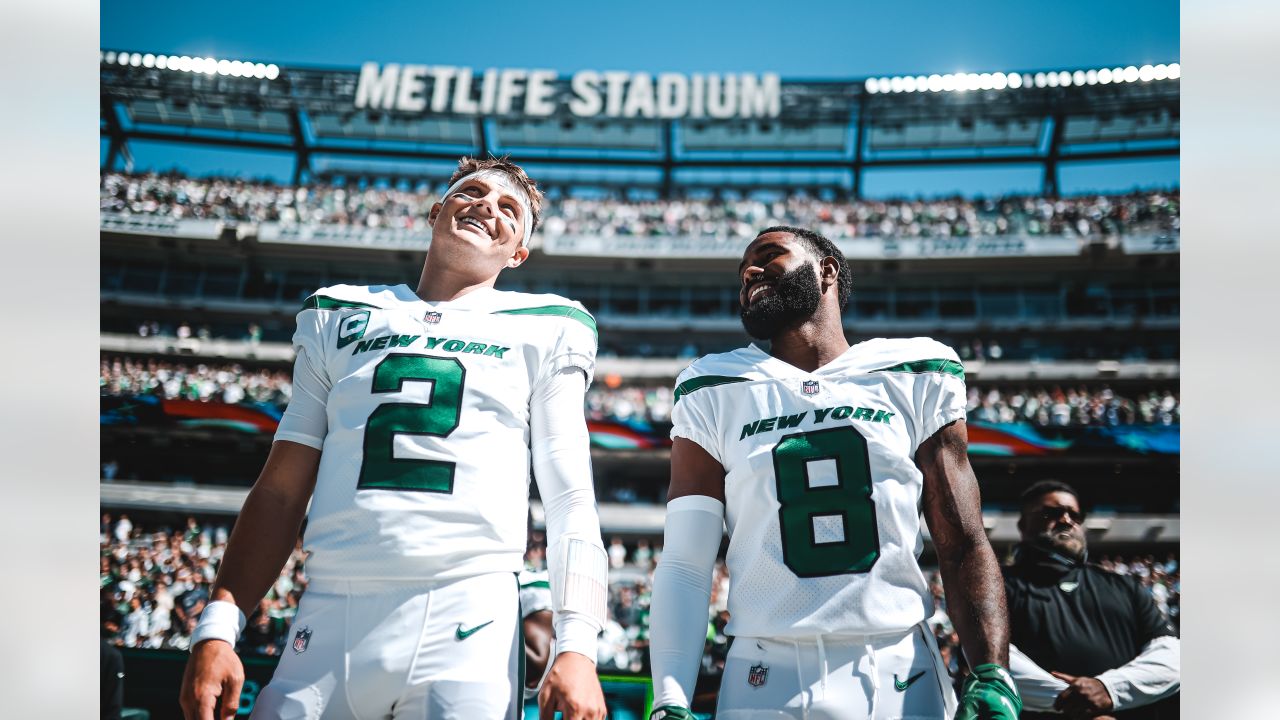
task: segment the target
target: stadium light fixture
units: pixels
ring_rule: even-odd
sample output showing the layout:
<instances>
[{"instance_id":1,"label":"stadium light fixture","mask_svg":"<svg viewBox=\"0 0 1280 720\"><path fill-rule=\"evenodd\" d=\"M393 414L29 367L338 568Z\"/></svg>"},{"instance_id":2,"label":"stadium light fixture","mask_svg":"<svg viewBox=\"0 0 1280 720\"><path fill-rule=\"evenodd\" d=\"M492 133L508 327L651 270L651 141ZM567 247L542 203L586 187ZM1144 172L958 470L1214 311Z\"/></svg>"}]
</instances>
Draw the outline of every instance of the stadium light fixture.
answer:
<instances>
[{"instance_id":1,"label":"stadium light fixture","mask_svg":"<svg viewBox=\"0 0 1280 720\"><path fill-rule=\"evenodd\" d=\"M137 53L133 53L130 57L130 65L133 67L140 67L142 64L142 58L141 54Z\"/></svg>"},{"instance_id":2,"label":"stadium light fixture","mask_svg":"<svg viewBox=\"0 0 1280 720\"><path fill-rule=\"evenodd\" d=\"M875 78L867 78L865 82L865 90L870 94L874 94L878 93L878 80Z\"/></svg>"},{"instance_id":3,"label":"stadium light fixture","mask_svg":"<svg viewBox=\"0 0 1280 720\"><path fill-rule=\"evenodd\" d=\"M1180 79L1180 63L1173 63L1168 66L1168 79Z\"/></svg>"},{"instance_id":4,"label":"stadium light fixture","mask_svg":"<svg viewBox=\"0 0 1280 720\"><path fill-rule=\"evenodd\" d=\"M1078 86L1082 86L1086 84L1087 76L1084 70L1077 70L1072 73L1073 83Z\"/></svg>"},{"instance_id":5,"label":"stadium light fixture","mask_svg":"<svg viewBox=\"0 0 1280 720\"><path fill-rule=\"evenodd\" d=\"M159 69L164 69L168 68L169 60L168 56L162 55L156 57L155 66Z\"/></svg>"},{"instance_id":6,"label":"stadium light fixture","mask_svg":"<svg viewBox=\"0 0 1280 720\"><path fill-rule=\"evenodd\" d=\"M1143 66L1139 70L1139 79L1144 82L1149 82L1154 79L1154 66L1148 64Z\"/></svg>"},{"instance_id":7,"label":"stadium light fixture","mask_svg":"<svg viewBox=\"0 0 1280 720\"><path fill-rule=\"evenodd\" d=\"M1099 70L1091 69L1085 73L1085 80L1088 85L1094 85L1099 83Z\"/></svg>"},{"instance_id":8,"label":"stadium light fixture","mask_svg":"<svg viewBox=\"0 0 1280 720\"><path fill-rule=\"evenodd\" d=\"M1169 78L1168 70L1168 66L1164 64L1158 64L1153 69L1153 78L1156 80L1164 80Z\"/></svg>"},{"instance_id":9,"label":"stadium light fixture","mask_svg":"<svg viewBox=\"0 0 1280 720\"><path fill-rule=\"evenodd\" d=\"M1035 73L1034 80L1035 86L1038 88L1042 88L1046 87L1047 83L1047 78L1046 73L1042 72Z\"/></svg>"},{"instance_id":10,"label":"stadium light fixture","mask_svg":"<svg viewBox=\"0 0 1280 720\"><path fill-rule=\"evenodd\" d=\"M1112 81L1112 71L1108 68L1103 68L1097 71L1098 82L1101 84L1110 84Z\"/></svg>"},{"instance_id":11,"label":"stadium light fixture","mask_svg":"<svg viewBox=\"0 0 1280 720\"><path fill-rule=\"evenodd\" d=\"M101 61L107 64L111 64L115 62L116 57L116 53L113 51L108 51L102 56Z\"/></svg>"},{"instance_id":12,"label":"stadium light fixture","mask_svg":"<svg viewBox=\"0 0 1280 720\"><path fill-rule=\"evenodd\" d=\"M142 61L142 65L147 68L150 68L154 67L156 58L154 54L148 53L143 56Z\"/></svg>"},{"instance_id":13,"label":"stadium light fixture","mask_svg":"<svg viewBox=\"0 0 1280 720\"><path fill-rule=\"evenodd\" d=\"M1138 80L1139 74L1139 69L1135 66L1129 66L1124 69L1124 78L1126 82L1134 82Z\"/></svg>"}]
</instances>

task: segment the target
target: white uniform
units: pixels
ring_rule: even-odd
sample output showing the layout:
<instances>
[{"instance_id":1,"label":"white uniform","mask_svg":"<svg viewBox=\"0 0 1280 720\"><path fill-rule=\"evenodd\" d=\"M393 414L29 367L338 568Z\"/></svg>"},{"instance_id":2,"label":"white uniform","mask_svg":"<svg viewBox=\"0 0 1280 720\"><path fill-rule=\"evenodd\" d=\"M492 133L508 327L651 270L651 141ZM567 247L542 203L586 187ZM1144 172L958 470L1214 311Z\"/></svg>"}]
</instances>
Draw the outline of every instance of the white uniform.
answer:
<instances>
[{"instance_id":1,"label":"white uniform","mask_svg":"<svg viewBox=\"0 0 1280 720\"><path fill-rule=\"evenodd\" d=\"M952 349L925 337L904 340L878 339L857 344L835 360L810 374L777 359L755 346L696 360L677 380L672 436L690 439L719 461L725 470L725 517L730 539L726 561L730 577L728 634L737 637L722 683L721 710L776 705L757 692L768 683L795 685L794 702L815 712L825 695L846 706L855 693L837 690L834 657L853 665L853 672L838 674L857 686L866 678L871 684L857 691L875 706L881 687L923 671L931 677L918 685L935 688L927 702L897 712L930 717L955 701L948 689L941 698L936 648L917 658L914 651L932 648L932 634L915 630L933 612L926 580L916 560L923 548L919 507L923 477L913 460L919 445L943 426L966 415L963 367Z\"/></svg>"},{"instance_id":2,"label":"white uniform","mask_svg":"<svg viewBox=\"0 0 1280 720\"><path fill-rule=\"evenodd\" d=\"M310 585L289 635L290 644L272 682L259 698L254 717L289 717L289 703L303 702L309 717L502 717L519 711L518 686L512 685L521 653L516 577L525 550L530 472L530 403L539 386L566 368L579 368L591 382L596 350L595 322L581 305L557 296L478 290L450 302L426 303L406 286L326 287L309 298L298 316L293 398L275 437L323 450L304 539ZM337 687L322 687L329 671L337 672ZM366 690L378 685L401 688L394 694Z\"/></svg>"}]
</instances>

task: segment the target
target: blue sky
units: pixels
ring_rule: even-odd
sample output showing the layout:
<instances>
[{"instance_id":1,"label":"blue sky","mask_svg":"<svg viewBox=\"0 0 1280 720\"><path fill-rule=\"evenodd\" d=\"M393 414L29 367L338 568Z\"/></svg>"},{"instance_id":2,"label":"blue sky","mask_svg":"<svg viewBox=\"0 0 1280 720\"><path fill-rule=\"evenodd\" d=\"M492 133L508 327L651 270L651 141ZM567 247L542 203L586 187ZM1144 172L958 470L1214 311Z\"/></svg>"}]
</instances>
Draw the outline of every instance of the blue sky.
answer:
<instances>
[{"instance_id":1,"label":"blue sky","mask_svg":"<svg viewBox=\"0 0 1280 720\"><path fill-rule=\"evenodd\" d=\"M584 69L662 72L777 72L785 79L862 77L876 75L1084 68L1179 61L1179 3L1162 1L1052 3L1038 0L980 2L842 2L768 3L649 0L645 2L492 2L483 3L314 1L294 4L226 0L215 4L132 2L102 1L100 39L102 48L244 59L288 65L355 67L365 61L554 69L564 74ZM973 174L939 173L889 174L866 181L868 193L926 187L943 193L951 183L988 192L1034 188L1037 170L1014 169ZM176 153L172 146L135 147L135 160L140 167L183 165L197 173L234 169L287 175L288 159L218 153ZM1167 160L1106 168L1073 167L1063 175L1064 189L1124 189L1135 184L1176 185L1179 162Z\"/></svg>"}]
</instances>

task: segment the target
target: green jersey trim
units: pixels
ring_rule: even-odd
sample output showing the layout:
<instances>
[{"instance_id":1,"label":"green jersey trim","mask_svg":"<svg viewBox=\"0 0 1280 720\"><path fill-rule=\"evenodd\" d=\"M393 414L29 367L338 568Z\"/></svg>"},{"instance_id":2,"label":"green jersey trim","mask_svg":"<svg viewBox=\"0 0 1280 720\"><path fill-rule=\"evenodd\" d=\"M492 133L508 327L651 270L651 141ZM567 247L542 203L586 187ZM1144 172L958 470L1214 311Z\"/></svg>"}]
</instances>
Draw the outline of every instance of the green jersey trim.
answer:
<instances>
[{"instance_id":1,"label":"green jersey trim","mask_svg":"<svg viewBox=\"0 0 1280 720\"><path fill-rule=\"evenodd\" d=\"M317 294L309 297L304 301L303 309L326 309L361 308L382 309L375 305L355 301L345 300Z\"/></svg>"},{"instance_id":2,"label":"green jersey trim","mask_svg":"<svg viewBox=\"0 0 1280 720\"><path fill-rule=\"evenodd\" d=\"M947 359L927 359L907 362L896 365L878 369L871 372L901 372L918 374L923 373L937 372L954 376L963 381L965 377L964 369L961 363Z\"/></svg>"},{"instance_id":3,"label":"green jersey trim","mask_svg":"<svg viewBox=\"0 0 1280 720\"><path fill-rule=\"evenodd\" d=\"M684 396L703 388L747 381L747 378L712 375L706 375L689 379L677 386L674 392L674 401L678 402Z\"/></svg>"},{"instance_id":4,"label":"green jersey trim","mask_svg":"<svg viewBox=\"0 0 1280 720\"><path fill-rule=\"evenodd\" d=\"M537 580L524 584L520 585L521 588L545 588L549 589L550 587L549 581L543 580Z\"/></svg>"},{"instance_id":5,"label":"green jersey trim","mask_svg":"<svg viewBox=\"0 0 1280 720\"><path fill-rule=\"evenodd\" d=\"M581 323L598 336L597 323L589 313L570 306L558 305L545 306L494 311L494 314L523 315L555 316L568 318Z\"/></svg>"}]
</instances>

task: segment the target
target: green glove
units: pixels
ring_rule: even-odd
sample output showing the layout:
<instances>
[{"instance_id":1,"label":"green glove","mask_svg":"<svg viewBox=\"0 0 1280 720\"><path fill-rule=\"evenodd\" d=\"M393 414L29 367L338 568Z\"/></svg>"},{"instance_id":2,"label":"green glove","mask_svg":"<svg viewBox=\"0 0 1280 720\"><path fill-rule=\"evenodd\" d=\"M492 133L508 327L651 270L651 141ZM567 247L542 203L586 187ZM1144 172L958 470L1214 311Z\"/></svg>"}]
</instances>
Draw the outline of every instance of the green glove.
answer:
<instances>
[{"instance_id":1,"label":"green glove","mask_svg":"<svg viewBox=\"0 0 1280 720\"><path fill-rule=\"evenodd\" d=\"M666 705L653 709L648 720L694 720L694 715L689 709L677 706Z\"/></svg>"},{"instance_id":2,"label":"green glove","mask_svg":"<svg viewBox=\"0 0 1280 720\"><path fill-rule=\"evenodd\" d=\"M965 680L962 687L962 695L959 708L955 716L955 720L1017 720L1022 708L1022 703L1012 678L1006 669L996 663L978 665Z\"/></svg>"}]
</instances>

